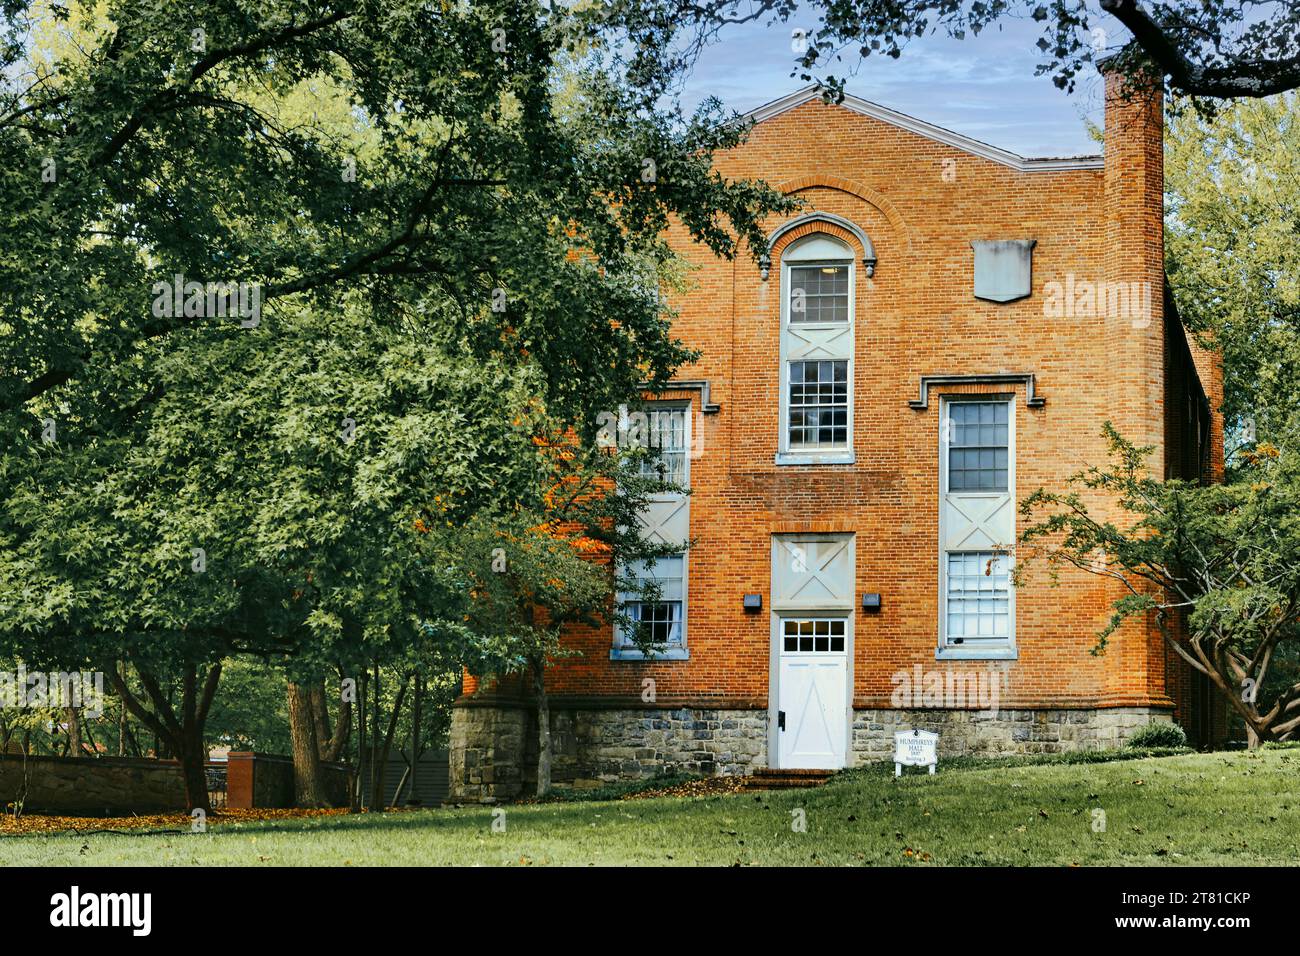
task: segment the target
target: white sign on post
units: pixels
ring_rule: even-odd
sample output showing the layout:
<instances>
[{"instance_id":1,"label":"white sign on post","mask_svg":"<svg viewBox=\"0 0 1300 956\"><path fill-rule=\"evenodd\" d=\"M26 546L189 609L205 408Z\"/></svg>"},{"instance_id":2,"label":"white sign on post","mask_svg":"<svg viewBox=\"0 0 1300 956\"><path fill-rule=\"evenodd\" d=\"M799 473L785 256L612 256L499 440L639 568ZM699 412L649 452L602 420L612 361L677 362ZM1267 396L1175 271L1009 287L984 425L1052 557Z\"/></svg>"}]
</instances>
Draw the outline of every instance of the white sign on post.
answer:
<instances>
[{"instance_id":1,"label":"white sign on post","mask_svg":"<svg viewBox=\"0 0 1300 956\"><path fill-rule=\"evenodd\" d=\"M915 766L928 766L931 776L935 773L937 762L937 749L938 733L914 729L913 730L896 732L894 757L896 777L900 776L904 765Z\"/></svg>"}]
</instances>

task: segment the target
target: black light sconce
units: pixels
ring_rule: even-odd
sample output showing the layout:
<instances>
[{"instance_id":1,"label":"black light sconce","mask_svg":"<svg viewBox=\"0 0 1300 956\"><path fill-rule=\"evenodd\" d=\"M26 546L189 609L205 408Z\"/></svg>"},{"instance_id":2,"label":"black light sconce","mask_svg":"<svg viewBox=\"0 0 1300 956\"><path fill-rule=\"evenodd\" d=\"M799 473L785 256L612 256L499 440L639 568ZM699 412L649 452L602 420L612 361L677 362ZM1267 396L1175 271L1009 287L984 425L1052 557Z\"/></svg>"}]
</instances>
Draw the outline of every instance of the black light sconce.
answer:
<instances>
[{"instance_id":1,"label":"black light sconce","mask_svg":"<svg viewBox=\"0 0 1300 956\"><path fill-rule=\"evenodd\" d=\"M864 612L873 613L878 613L881 609L881 595L877 593L863 593L861 596L861 607Z\"/></svg>"},{"instance_id":2,"label":"black light sconce","mask_svg":"<svg viewBox=\"0 0 1300 956\"><path fill-rule=\"evenodd\" d=\"M745 594L743 597L743 608L746 613L756 613L762 609L762 598L761 594Z\"/></svg>"}]
</instances>

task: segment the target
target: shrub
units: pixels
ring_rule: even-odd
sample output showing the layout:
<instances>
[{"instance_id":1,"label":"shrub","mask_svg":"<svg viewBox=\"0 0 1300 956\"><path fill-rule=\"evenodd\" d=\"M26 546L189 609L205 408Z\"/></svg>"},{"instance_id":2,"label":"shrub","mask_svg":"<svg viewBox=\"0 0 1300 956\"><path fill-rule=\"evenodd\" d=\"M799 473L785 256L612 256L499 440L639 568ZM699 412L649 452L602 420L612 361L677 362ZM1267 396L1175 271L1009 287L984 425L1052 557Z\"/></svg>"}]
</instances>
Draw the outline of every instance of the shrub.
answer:
<instances>
[{"instance_id":1,"label":"shrub","mask_svg":"<svg viewBox=\"0 0 1300 956\"><path fill-rule=\"evenodd\" d=\"M1153 723L1136 730L1127 742L1127 746L1134 749L1155 748L1181 748L1187 746L1187 735L1181 727L1173 723Z\"/></svg>"}]
</instances>

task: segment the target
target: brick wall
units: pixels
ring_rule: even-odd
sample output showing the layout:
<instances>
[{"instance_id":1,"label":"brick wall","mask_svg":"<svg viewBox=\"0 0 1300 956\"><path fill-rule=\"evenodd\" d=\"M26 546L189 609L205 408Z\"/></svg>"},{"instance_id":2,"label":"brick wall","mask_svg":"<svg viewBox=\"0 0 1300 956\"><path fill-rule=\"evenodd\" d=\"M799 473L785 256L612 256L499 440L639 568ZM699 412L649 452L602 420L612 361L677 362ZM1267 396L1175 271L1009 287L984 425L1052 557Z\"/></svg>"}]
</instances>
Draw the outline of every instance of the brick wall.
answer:
<instances>
[{"instance_id":1,"label":"brick wall","mask_svg":"<svg viewBox=\"0 0 1300 956\"><path fill-rule=\"evenodd\" d=\"M694 418L703 429L703 456L692 463L688 662L611 662L606 630L573 631L569 641L582 655L556 662L548 680L558 700L593 696L638 703L644 677L653 677L661 706L766 707L769 669L769 615L744 615L741 595L759 592L769 604L771 534L799 530L856 532L856 591L882 593L883 611L856 617L853 699L857 709L889 707L892 674L919 662L933 667L938 613L938 394L922 412L909 408L923 374L1033 373L1046 407L1028 408L1024 385L1016 386L1016 498L1042 485L1060 489L1067 476L1104 457L1101 423L1111 419L1128 437L1157 447L1155 468L1187 441L1166 411L1170 356L1164 322L1160 103L1131 97L1112 78L1108 82L1104 168L1025 172L844 108L809 102L757 124L748 143L718 159L724 175L765 179L817 209L848 219L869 235L879 261L873 279L866 278L854 235L835 226L816 226L856 249L853 465L777 466L781 276L779 250L809 229L784 235L766 282L750 258L721 262L675 227L669 238L693 266L691 291L677 302L676 334L704 354L678 378L708 380L721 412ZM1153 622L1124 627L1103 657L1088 654L1117 594L1093 575L1065 574L1056 588L1038 574L1017 592L1016 631L1019 659L1006 664L1005 708L1169 708L1172 692L1187 683L1170 665ZM1005 305L974 299L972 240L1034 239L1032 296ZM1075 281L1145 283L1150 290L1148 315L1062 317L1046 314L1044 285ZM1192 346L1187 352L1212 405L1211 473L1222 475L1221 378L1213 357ZM965 385L936 390L1008 392L1009 388ZM946 669L987 669L988 663L952 661ZM663 396L689 399L700 413L698 392Z\"/></svg>"}]
</instances>

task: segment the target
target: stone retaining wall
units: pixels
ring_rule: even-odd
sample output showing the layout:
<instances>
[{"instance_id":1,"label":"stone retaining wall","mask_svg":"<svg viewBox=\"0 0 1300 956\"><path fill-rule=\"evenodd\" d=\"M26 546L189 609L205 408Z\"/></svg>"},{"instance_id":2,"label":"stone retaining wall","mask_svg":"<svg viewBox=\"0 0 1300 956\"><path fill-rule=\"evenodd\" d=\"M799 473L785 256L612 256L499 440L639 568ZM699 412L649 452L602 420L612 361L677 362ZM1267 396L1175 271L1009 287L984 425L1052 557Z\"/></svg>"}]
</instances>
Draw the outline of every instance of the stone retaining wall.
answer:
<instances>
[{"instance_id":1,"label":"stone retaining wall","mask_svg":"<svg viewBox=\"0 0 1300 956\"><path fill-rule=\"evenodd\" d=\"M22 800L24 812L66 813L94 815L115 812L153 813L186 810L184 779L179 764L144 758L82 758L4 754L0 758L0 803L7 809L11 803Z\"/></svg>"},{"instance_id":2,"label":"stone retaining wall","mask_svg":"<svg viewBox=\"0 0 1300 956\"><path fill-rule=\"evenodd\" d=\"M552 779L555 786L585 788L668 773L741 776L767 767L767 711L694 708L660 709L588 709L555 707L552 711L553 757ZM938 732L941 756L976 755L992 756L1119 748L1138 727L1171 719L1169 712L1150 708L1109 708L1105 709L1005 710L994 715L958 710L855 710L848 760L850 766L891 759L894 732L916 728ZM450 737L450 800L507 800L532 792L536 780L537 736L535 711L522 706L461 705L453 709Z\"/></svg>"}]
</instances>

